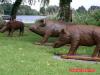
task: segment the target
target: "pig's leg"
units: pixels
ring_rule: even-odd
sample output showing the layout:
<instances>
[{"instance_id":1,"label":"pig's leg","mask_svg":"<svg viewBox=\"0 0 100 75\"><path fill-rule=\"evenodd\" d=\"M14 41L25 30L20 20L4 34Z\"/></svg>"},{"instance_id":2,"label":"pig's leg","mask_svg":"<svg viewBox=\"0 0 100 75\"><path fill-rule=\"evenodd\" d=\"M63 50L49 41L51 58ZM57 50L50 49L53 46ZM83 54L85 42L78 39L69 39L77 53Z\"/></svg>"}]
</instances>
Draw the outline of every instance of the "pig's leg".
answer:
<instances>
[{"instance_id":1,"label":"pig's leg","mask_svg":"<svg viewBox=\"0 0 100 75\"><path fill-rule=\"evenodd\" d=\"M22 31L21 32L22 37L24 32L24 27Z\"/></svg>"},{"instance_id":2,"label":"pig's leg","mask_svg":"<svg viewBox=\"0 0 100 75\"><path fill-rule=\"evenodd\" d=\"M19 36L23 36L24 31L24 27L21 27L20 29Z\"/></svg>"},{"instance_id":3,"label":"pig's leg","mask_svg":"<svg viewBox=\"0 0 100 75\"><path fill-rule=\"evenodd\" d=\"M14 29L11 29L11 37L13 35Z\"/></svg>"},{"instance_id":4,"label":"pig's leg","mask_svg":"<svg viewBox=\"0 0 100 75\"><path fill-rule=\"evenodd\" d=\"M99 57L100 55L100 45L96 45L96 47L92 55L92 57Z\"/></svg>"},{"instance_id":5,"label":"pig's leg","mask_svg":"<svg viewBox=\"0 0 100 75\"><path fill-rule=\"evenodd\" d=\"M43 38L41 42L39 43L43 44L47 42L49 37L50 37L51 33L46 33Z\"/></svg>"},{"instance_id":6,"label":"pig's leg","mask_svg":"<svg viewBox=\"0 0 100 75\"><path fill-rule=\"evenodd\" d=\"M11 33L11 29L9 29L8 31L8 35L9 37Z\"/></svg>"},{"instance_id":7,"label":"pig's leg","mask_svg":"<svg viewBox=\"0 0 100 75\"><path fill-rule=\"evenodd\" d=\"M100 51L99 49L98 56L100 59Z\"/></svg>"},{"instance_id":8,"label":"pig's leg","mask_svg":"<svg viewBox=\"0 0 100 75\"><path fill-rule=\"evenodd\" d=\"M98 53L97 51L98 56L96 57L100 58L100 46L99 44Z\"/></svg>"},{"instance_id":9,"label":"pig's leg","mask_svg":"<svg viewBox=\"0 0 100 75\"><path fill-rule=\"evenodd\" d=\"M73 39L71 45L70 49L67 55L75 55L78 47L79 47L79 40L77 39Z\"/></svg>"},{"instance_id":10,"label":"pig's leg","mask_svg":"<svg viewBox=\"0 0 100 75\"><path fill-rule=\"evenodd\" d=\"M74 45L71 45L70 49L67 55L75 55L78 47L78 44Z\"/></svg>"},{"instance_id":11,"label":"pig's leg","mask_svg":"<svg viewBox=\"0 0 100 75\"><path fill-rule=\"evenodd\" d=\"M20 28L19 35L19 36L23 35L23 33L21 29Z\"/></svg>"}]
</instances>

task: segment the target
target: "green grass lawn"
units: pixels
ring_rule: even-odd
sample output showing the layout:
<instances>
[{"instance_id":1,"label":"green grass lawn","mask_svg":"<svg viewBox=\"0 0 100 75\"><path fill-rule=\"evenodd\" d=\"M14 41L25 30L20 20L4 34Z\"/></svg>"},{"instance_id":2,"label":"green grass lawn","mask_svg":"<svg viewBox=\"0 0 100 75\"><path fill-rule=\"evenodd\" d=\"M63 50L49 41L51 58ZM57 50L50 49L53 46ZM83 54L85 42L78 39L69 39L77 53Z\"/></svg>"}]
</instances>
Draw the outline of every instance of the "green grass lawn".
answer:
<instances>
[{"instance_id":1,"label":"green grass lawn","mask_svg":"<svg viewBox=\"0 0 100 75\"><path fill-rule=\"evenodd\" d=\"M37 45L34 43L38 41L42 38L37 35L31 32L27 31L26 30L24 36L21 37L17 36L18 34L19 33L15 33L13 37L7 37L5 32L5 34L0 33L0 75L100 75L100 63L85 62L79 61L60 60L54 59L54 53L66 53L68 50L67 46L66 48L65 46L60 48L54 49L51 46ZM71 68L75 68L88 69L86 68L94 69L97 71L92 73L87 73L69 72L69 68L70 70ZM91 55L92 52L94 47L91 48L87 47L82 47L78 49L78 54L86 54ZM51 41L50 39L49 42Z\"/></svg>"}]
</instances>

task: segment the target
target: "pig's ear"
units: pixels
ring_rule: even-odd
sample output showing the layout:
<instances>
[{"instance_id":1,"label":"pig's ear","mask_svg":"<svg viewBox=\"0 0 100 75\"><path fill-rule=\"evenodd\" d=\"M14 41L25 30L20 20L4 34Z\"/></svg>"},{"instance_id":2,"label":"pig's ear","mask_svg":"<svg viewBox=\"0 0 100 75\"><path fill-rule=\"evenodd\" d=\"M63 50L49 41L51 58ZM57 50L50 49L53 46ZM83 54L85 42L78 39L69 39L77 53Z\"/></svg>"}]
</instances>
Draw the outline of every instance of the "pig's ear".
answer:
<instances>
[{"instance_id":1,"label":"pig's ear","mask_svg":"<svg viewBox=\"0 0 100 75\"><path fill-rule=\"evenodd\" d=\"M42 27L46 26L46 22L45 19L43 19L39 22L41 22L40 26Z\"/></svg>"},{"instance_id":2,"label":"pig's ear","mask_svg":"<svg viewBox=\"0 0 100 75\"><path fill-rule=\"evenodd\" d=\"M44 23L44 19L42 19L38 21L41 23Z\"/></svg>"},{"instance_id":3,"label":"pig's ear","mask_svg":"<svg viewBox=\"0 0 100 75\"><path fill-rule=\"evenodd\" d=\"M61 31L62 34L65 34L65 30L63 28Z\"/></svg>"},{"instance_id":4,"label":"pig's ear","mask_svg":"<svg viewBox=\"0 0 100 75\"><path fill-rule=\"evenodd\" d=\"M46 19L44 19L43 22L43 24L47 25L46 24Z\"/></svg>"}]
</instances>

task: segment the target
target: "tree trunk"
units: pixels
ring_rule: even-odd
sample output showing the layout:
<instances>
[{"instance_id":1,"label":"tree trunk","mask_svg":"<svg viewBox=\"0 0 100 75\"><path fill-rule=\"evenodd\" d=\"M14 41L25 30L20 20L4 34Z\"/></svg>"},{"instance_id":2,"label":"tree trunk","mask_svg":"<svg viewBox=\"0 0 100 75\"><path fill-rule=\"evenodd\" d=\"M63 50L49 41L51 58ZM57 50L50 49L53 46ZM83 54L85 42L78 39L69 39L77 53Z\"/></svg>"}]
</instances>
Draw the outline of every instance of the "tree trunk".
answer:
<instances>
[{"instance_id":1,"label":"tree trunk","mask_svg":"<svg viewBox=\"0 0 100 75\"><path fill-rule=\"evenodd\" d=\"M12 20L16 19L16 15L20 5L21 5L22 0L16 0L14 4L13 5L11 13L11 20Z\"/></svg>"},{"instance_id":2,"label":"tree trunk","mask_svg":"<svg viewBox=\"0 0 100 75\"><path fill-rule=\"evenodd\" d=\"M60 5L59 3L60 9L59 14L60 20L63 20L67 22L71 21L72 17L71 19L72 15L71 17L72 14L70 8L70 2L73 0L60 0Z\"/></svg>"}]
</instances>

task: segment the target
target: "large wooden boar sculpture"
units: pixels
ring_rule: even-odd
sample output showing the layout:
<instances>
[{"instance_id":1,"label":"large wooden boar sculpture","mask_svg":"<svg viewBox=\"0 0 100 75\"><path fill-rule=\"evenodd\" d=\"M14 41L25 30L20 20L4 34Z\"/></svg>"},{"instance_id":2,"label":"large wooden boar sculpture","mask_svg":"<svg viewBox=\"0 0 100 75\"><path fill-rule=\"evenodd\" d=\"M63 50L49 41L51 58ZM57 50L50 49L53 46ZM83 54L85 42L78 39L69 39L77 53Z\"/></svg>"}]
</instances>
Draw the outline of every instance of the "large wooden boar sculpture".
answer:
<instances>
[{"instance_id":1,"label":"large wooden boar sculpture","mask_svg":"<svg viewBox=\"0 0 100 75\"><path fill-rule=\"evenodd\" d=\"M60 33L59 38L54 44L53 47L56 48L60 47L66 44L70 44L70 46L71 46L69 51L67 55L71 56L75 55L78 47L81 46L91 46L96 45L96 47L92 55L92 57L100 57L100 27L93 26L81 25L71 25L69 26L69 25L65 27L67 28L62 29Z\"/></svg>"}]
</instances>

